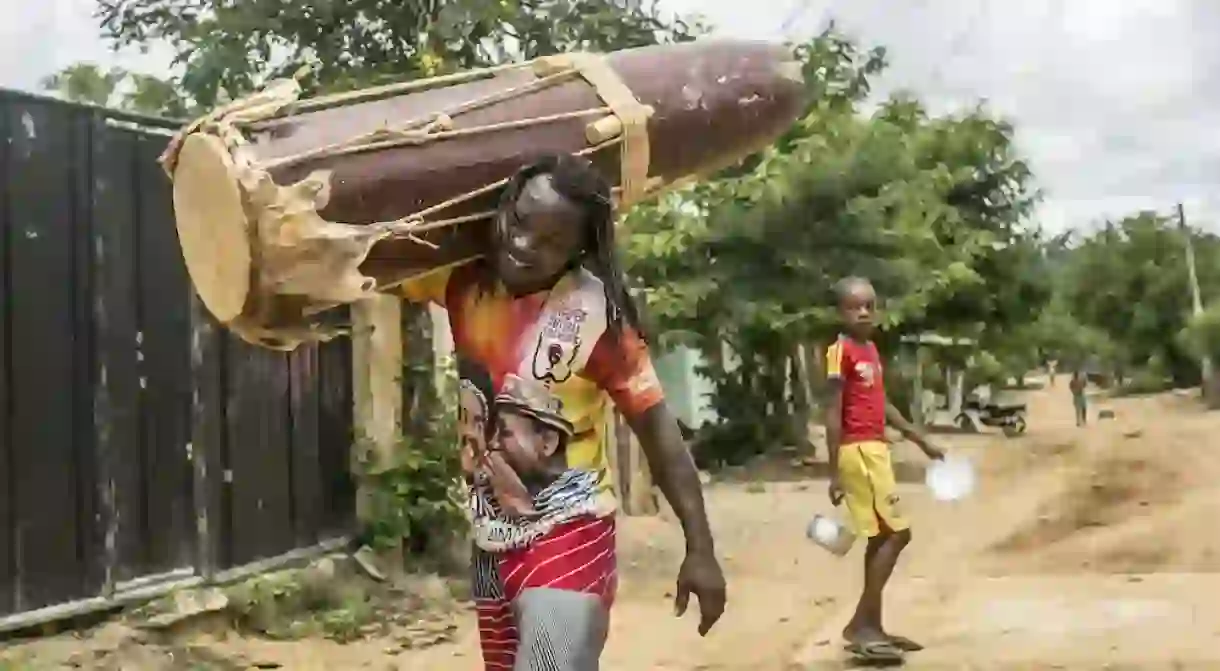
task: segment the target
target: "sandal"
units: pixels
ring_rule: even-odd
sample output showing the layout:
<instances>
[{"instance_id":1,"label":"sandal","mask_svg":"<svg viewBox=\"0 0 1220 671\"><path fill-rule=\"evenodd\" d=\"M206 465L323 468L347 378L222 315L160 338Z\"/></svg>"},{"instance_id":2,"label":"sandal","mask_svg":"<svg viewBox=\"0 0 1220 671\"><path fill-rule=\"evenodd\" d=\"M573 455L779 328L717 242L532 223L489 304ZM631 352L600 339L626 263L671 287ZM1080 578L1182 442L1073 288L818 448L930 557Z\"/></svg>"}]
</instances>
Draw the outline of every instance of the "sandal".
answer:
<instances>
[{"instance_id":1,"label":"sandal","mask_svg":"<svg viewBox=\"0 0 1220 671\"><path fill-rule=\"evenodd\" d=\"M894 647L903 652L914 652L923 650L924 646L908 638L897 635L888 635L888 640Z\"/></svg>"},{"instance_id":2,"label":"sandal","mask_svg":"<svg viewBox=\"0 0 1220 671\"><path fill-rule=\"evenodd\" d=\"M901 662L904 658L903 651L890 641L873 641L864 643L850 643L845 646L845 650L860 660L868 662Z\"/></svg>"}]
</instances>

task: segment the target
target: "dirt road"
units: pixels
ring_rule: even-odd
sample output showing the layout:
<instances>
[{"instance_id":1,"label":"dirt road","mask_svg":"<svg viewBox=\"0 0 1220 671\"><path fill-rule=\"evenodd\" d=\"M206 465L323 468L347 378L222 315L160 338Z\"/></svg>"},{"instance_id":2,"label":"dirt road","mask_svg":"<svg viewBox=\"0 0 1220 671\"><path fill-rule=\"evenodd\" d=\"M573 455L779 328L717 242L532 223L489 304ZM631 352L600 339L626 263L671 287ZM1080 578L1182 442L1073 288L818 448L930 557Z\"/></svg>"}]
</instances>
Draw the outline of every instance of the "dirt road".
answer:
<instances>
[{"instance_id":1,"label":"dirt road","mask_svg":"<svg viewBox=\"0 0 1220 671\"><path fill-rule=\"evenodd\" d=\"M955 504L932 503L916 483L904 487L916 537L894 579L887 611L888 628L926 643L929 649L909 656L907 667L929 669L1220 669L1220 610L1207 595L1220 593L1220 544L1214 531L1220 508L1220 490L1212 485L1220 472L1219 416L1202 414L1193 400L1171 395L1106 402L1117 417L1082 430L1072 426L1066 388L1031 393L1031 433L1015 441L993 436L946 439L941 442L975 460L982 479L974 497ZM709 507L730 586L730 605L723 620L706 640L696 636L694 613L681 620L672 615L671 586L681 555L681 534L669 517L625 519L620 536L622 563L621 591L603 667L611 671L845 668L838 636L860 587L859 549L843 560L832 557L804 539L804 527L814 512L827 509L824 481L714 485L709 488ZM281 664L287 670L366 668L468 671L480 668L472 616L464 615L454 641L419 651L389 653L385 639L343 645L322 641L278 643L232 636L209 644L219 653ZM897 446L898 459L920 461L912 447Z\"/></svg>"}]
</instances>

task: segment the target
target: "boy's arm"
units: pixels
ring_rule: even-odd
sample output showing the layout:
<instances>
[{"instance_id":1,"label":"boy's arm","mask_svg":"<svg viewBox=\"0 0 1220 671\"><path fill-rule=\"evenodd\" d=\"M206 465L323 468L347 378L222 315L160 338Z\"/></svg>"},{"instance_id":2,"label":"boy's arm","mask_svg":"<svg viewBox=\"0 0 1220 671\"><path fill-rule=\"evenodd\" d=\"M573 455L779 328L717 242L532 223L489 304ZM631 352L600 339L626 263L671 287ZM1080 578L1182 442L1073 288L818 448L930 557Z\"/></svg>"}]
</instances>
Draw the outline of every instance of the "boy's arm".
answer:
<instances>
[{"instance_id":1,"label":"boy's arm","mask_svg":"<svg viewBox=\"0 0 1220 671\"><path fill-rule=\"evenodd\" d=\"M843 496L839 480L839 455L842 437L843 399L843 361L844 353L841 343L835 342L826 349L826 371L828 395L825 405L826 410L825 427L830 477L830 496L833 505L837 505Z\"/></svg>"},{"instance_id":2,"label":"boy's arm","mask_svg":"<svg viewBox=\"0 0 1220 671\"><path fill-rule=\"evenodd\" d=\"M837 505L842 493L839 481L839 455L842 437L843 396L842 389L842 379L837 377L828 377L828 396L826 404L825 429L831 487L830 495L832 500L832 504Z\"/></svg>"},{"instance_id":3,"label":"boy's arm","mask_svg":"<svg viewBox=\"0 0 1220 671\"><path fill-rule=\"evenodd\" d=\"M922 431L910 423L897 408L887 401L886 408L886 417L887 423L895 428L902 434L904 438L913 442L929 457L933 459L940 459L944 457L943 451L931 445Z\"/></svg>"}]
</instances>

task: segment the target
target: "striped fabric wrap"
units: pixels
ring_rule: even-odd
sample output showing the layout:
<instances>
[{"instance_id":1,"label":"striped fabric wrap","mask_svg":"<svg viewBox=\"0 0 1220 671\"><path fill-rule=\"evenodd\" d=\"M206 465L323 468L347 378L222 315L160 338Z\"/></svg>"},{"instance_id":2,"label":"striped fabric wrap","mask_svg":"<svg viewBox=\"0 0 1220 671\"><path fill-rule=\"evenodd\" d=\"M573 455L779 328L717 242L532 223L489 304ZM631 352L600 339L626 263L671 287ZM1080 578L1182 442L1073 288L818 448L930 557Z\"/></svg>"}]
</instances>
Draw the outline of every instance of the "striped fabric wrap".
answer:
<instances>
[{"instance_id":1,"label":"striped fabric wrap","mask_svg":"<svg viewBox=\"0 0 1220 671\"><path fill-rule=\"evenodd\" d=\"M617 586L614 518L575 518L552 528L551 533L522 548L497 554L476 549L473 564L473 586L485 670L544 671L596 671L609 626L609 612Z\"/></svg>"},{"instance_id":2,"label":"striped fabric wrap","mask_svg":"<svg viewBox=\"0 0 1220 671\"><path fill-rule=\"evenodd\" d=\"M526 547L548 534L559 525L580 517L604 518L614 513L616 504L612 495L599 486L600 478L598 473L583 469L569 469L534 496L534 507L538 514L527 517L510 516L503 512L495 497L486 476L480 473L475 475L470 491L470 507L473 520L474 540L476 547L489 552L502 552Z\"/></svg>"}]
</instances>

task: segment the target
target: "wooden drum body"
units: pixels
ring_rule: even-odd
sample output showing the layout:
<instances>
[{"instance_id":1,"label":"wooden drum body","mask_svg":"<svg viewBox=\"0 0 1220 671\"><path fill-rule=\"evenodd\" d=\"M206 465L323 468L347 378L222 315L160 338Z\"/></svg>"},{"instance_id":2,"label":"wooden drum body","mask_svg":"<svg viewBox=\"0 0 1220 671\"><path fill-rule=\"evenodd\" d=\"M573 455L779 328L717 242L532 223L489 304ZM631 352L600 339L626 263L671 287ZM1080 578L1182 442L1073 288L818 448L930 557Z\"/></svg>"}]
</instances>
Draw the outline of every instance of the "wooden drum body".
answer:
<instances>
[{"instance_id":1,"label":"wooden drum body","mask_svg":"<svg viewBox=\"0 0 1220 671\"><path fill-rule=\"evenodd\" d=\"M180 241L190 276L205 306L218 320L250 342L283 350L336 334L320 326L323 310L370 296L433 269L478 258L485 250L500 188L517 169L546 153L586 154L612 181L620 207L647 199L668 186L717 171L766 146L786 130L804 108L804 89L799 66L788 49L764 43L715 40L628 50L605 55L566 54L503 67L301 101L295 80L278 81L262 92L219 109L181 130L161 160L174 183L174 201Z\"/></svg>"}]
</instances>

